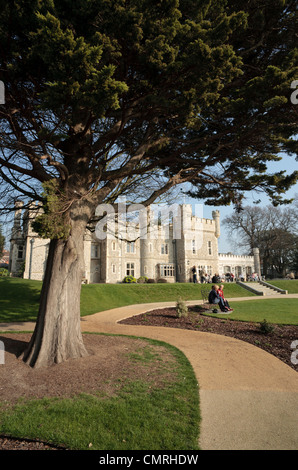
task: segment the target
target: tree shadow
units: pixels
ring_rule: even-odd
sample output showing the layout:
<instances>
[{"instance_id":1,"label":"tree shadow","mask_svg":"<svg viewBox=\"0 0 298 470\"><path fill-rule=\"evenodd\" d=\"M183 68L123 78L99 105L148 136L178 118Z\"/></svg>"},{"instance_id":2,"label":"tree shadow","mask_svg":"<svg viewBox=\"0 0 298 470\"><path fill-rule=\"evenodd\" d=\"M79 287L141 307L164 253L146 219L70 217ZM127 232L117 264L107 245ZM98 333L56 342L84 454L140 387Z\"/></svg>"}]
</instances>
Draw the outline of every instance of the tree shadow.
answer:
<instances>
[{"instance_id":1,"label":"tree shadow","mask_svg":"<svg viewBox=\"0 0 298 470\"><path fill-rule=\"evenodd\" d=\"M0 336L0 341L2 341L4 345L5 351L6 352L12 354L17 357L19 357L23 352L28 345L29 341L18 340L14 338L10 338L5 336Z\"/></svg>"}]
</instances>

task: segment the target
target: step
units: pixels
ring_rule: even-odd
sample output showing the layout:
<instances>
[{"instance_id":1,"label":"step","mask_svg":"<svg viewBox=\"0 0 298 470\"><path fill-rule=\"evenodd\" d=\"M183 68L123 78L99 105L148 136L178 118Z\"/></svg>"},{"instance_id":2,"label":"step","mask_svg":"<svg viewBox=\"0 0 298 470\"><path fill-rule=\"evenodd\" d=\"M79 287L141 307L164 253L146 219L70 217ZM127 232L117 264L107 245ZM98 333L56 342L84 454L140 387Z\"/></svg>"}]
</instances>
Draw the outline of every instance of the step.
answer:
<instances>
[{"instance_id":1,"label":"step","mask_svg":"<svg viewBox=\"0 0 298 470\"><path fill-rule=\"evenodd\" d=\"M287 291L285 291L262 281L256 282L244 282L238 281L236 282L244 288L256 294L257 295L267 296L274 295L280 295L287 294Z\"/></svg>"}]
</instances>

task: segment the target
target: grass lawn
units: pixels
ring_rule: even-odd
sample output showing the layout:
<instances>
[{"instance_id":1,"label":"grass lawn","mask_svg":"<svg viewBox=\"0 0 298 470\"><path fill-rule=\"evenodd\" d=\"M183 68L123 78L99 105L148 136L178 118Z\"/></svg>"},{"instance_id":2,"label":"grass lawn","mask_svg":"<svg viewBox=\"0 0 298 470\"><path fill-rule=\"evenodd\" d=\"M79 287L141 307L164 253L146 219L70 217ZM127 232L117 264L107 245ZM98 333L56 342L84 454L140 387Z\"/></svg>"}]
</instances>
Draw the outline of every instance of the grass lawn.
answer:
<instances>
[{"instance_id":1,"label":"grass lawn","mask_svg":"<svg viewBox=\"0 0 298 470\"><path fill-rule=\"evenodd\" d=\"M280 288L288 291L288 294L293 294L298 293L298 279L289 280L283 279L270 280L270 279L265 282L268 282L270 284Z\"/></svg>"},{"instance_id":2,"label":"grass lawn","mask_svg":"<svg viewBox=\"0 0 298 470\"><path fill-rule=\"evenodd\" d=\"M230 300L230 306L235 310L228 315L228 318L234 320L257 322L262 322L265 318L269 323L291 325L298 325L298 299L279 298L281 299L259 299L246 301L236 301ZM227 318L227 314L217 314L211 315L211 316Z\"/></svg>"},{"instance_id":3,"label":"grass lawn","mask_svg":"<svg viewBox=\"0 0 298 470\"><path fill-rule=\"evenodd\" d=\"M62 445L69 449L94 450L198 450L199 425L200 423L198 385L192 368L187 358L177 349L165 343L146 339L148 346L135 353L131 353L130 363L137 370L140 366L158 368L158 384L151 383L149 374L147 379L121 382L121 377L110 377L112 392L108 396L99 391L88 394L82 394L69 398L46 398L27 401L22 400L17 404L12 406L7 403L0 404L0 433L20 438L37 439L58 445ZM163 361L165 347L169 360Z\"/></svg>"},{"instance_id":4,"label":"grass lawn","mask_svg":"<svg viewBox=\"0 0 298 470\"><path fill-rule=\"evenodd\" d=\"M35 321L38 313L40 293L42 283L39 281L27 280L19 278L0 278L0 322L31 321Z\"/></svg>"},{"instance_id":5,"label":"grass lawn","mask_svg":"<svg viewBox=\"0 0 298 470\"><path fill-rule=\"evenodd\" d=\"M163 301L177 301L180 296L186 300L201 300L201 285L189 283L176 284L138 284L134 285L118 284L96 284L82 285L81 300L81 315L83 316L110 309L127 305L142 303L147 303ZM38 311L38 304L42 282L38 281L29 280L17 278L0 278L0 322L29 321L35 321ZM233 283L227 283L225 289L225 293L228 298L254 295Z\"/></svg>"}]
</instances>

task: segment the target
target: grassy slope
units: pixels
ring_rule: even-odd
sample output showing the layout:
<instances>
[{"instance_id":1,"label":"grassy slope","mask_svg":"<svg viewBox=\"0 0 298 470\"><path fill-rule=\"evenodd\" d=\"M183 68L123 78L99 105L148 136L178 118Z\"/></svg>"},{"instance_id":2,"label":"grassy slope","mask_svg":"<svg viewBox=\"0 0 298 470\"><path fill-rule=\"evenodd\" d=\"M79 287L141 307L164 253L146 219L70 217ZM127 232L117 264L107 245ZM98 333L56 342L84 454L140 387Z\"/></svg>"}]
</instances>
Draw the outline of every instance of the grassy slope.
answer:
<instances>
[{"instance_id":1,"label":"grassy slope","mask_svg":"<svg viewBox=\"0 0 298 470\"><path fill-rule=\"evenodd\" d=\"M269 280L265 282L268 282L270 284L280 288L288 291L288 294L291 294L298 293L298 279L292 280L279 279L277 280Z\"/></svg>"},{"instance_id":2,"label":"grassy slope","mask_svg":"<svg viewBox=\"0 0 298 470\"><path fill-rule=\"evenodd\" d=\"M139 284L135 285L115 284L100 284L86 285L82 286L81 303L81 311L82 315L90 314L121 306L144 303L171 301L177 301L179 297L185 300L199 300L202 298L201 293L201 285L188 283L175 284ZM233 283L226 285L225 290L226 296L230 298L235 297L247 296L254 295Z\"/></svg>"},{"instance_id":3,"label":"grassy slope","mask_svg":"<svg viewBox=\"0 0 298 470\"><path fill-rule=\"evenodd\" d=\"M82 286L81 301L81 316L87 315L114 308L132 304L168 301L177 301L180 296L185 300L201 300L201 284L140 284L136 285L114 284L91 284ZM0 283L0 322L21 321L35 321L38 311L39 296L42 283L38 281L27 280L15 278L1 278ZM274 300L262 300L263 306L258 310L258 300L238 303L232 301L234 297L253 296L250 292L233 283L226 283L225 288L225 295L230 301L235 310L233 315L240 314L247 318L257 315L257 321L263 321L265 313L271 316L277 312L280 321L286 314L288 320L297 324L296 317L290 313L296 309L298 299L281 299L275 302L274 309L270 303ZM281 280L270 282L286 289L291 293L298 293L298 280Z\"/></svg>"},{"instance_id":4,"label":"grassy slope","mask_svg":"<svg viewBox=\"0 0 298 470\"><path fill-rule=\"evenodd\" d=\"M81 312L82 316L118 307L132 304L156 302L161 301L177 301L180 296L186 300L197 300L201 299L201 288L199 284L195 285L189 283L187 284L140 284L136 285L114 284L91 284L82 286L81 301ZM0 278L0 322L19 321L35 321L38 311L38 304L42 282L38 281L28 280L17 278ZM251 294L235 284L227 284L225 289L227 297L246 296Z\"/></svg>"}]
</instances>

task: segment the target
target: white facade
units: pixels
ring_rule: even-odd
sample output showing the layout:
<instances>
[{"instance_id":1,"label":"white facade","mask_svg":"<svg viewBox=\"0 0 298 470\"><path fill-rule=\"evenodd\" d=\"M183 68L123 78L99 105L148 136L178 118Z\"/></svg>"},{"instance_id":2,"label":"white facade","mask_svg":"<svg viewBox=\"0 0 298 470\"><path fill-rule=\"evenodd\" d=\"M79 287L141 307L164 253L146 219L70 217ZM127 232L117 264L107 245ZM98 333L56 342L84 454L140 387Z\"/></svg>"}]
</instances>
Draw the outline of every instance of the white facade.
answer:
<instances>
[{"instance_id":1,"label":"white facade","mask_svg":"<svg viewBox=\"0 0 298 470\"><path fill-rule=\"evenodd\" d=\"M192 267L196 266L198 273L198 281L200 277L199 273L206 273L211 277L215 274L223 275L227 272L232 272L236 278L243 278L255 271L256 256L239 256L231 254L218 254L218 239L220 235L220 218L219 211L214 211L211 219L205 219L193 215L191 205L185 204L179 206L179 213L168 219L168 224L153 224L147 232L140 237L134 237L130 233L124 240L116 236L108 236L100 240L95 233L86 232L84 245L85 269L83 282L94 283L115 283L122 282L125 276L131 275L137 279L142 276L155 280L164 279L168 282L192 282ZM15 221L12 233L10 255L10 270L13 276L23 274L23 278L43 280L49 244L49 240L42 239L32 230L30 219L30 212L26 211L22 216L22 208L17 206L15 216ZM35 218L37 206L33 206L33 212Z\"/></svg>"}]
</instances>

